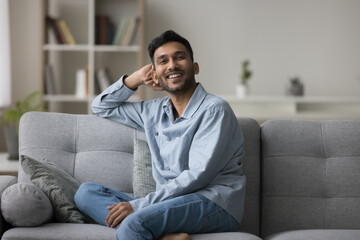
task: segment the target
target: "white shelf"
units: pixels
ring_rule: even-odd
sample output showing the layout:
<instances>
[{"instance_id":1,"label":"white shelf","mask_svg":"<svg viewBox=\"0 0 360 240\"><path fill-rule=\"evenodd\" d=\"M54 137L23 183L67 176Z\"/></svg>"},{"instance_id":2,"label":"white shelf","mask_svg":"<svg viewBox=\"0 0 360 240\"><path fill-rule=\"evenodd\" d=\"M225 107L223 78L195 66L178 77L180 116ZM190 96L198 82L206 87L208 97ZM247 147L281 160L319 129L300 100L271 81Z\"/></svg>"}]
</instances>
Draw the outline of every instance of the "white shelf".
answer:
<instances>
[{"instance_id":1,"label":"white shelf","mask_svg":"<svg viewBox=\"0 0 360 240\"><path fill-rule=\"evenodd\" d=\"M75 95L45 95L44 98L45 101L63 102L87 102L89 99L89 97L78 97Z\"/></svg>"},{"instance_id":2,"label":"white shelf","mask_svg":"<svg viewBox=\"0 0 360 240\"><path fill-rule=\"evenodd\" d=\"M236 116L241 117L250 117L262 122L269 119L315 119L319 120L321 119L325 120L330 119L360 119L360 97L302 97L280 96L249 96L245 98L238 98L235 96L231 96L220 96L224 99L229 102Z\"/></svg>"},{"instance_id":3,"label":"white shelf","mask_svg":"<svg viewBox=\"0 0 360 240\"><path fill-rule=\"evenodd\" d=\"M90 49L90 45L79 45L81 44L75 45L57 44L47 44L42 48L46 51L89 51Z\"/></svg>"},{"instance_id":4,"label":"white shelf","mask_svg":"<svg viewBox=\"0 0 360 240\"><path fill-rule=\"evenodd\" d=\"M140 49L140 47L136 45L132 46L123 46L103 45L98 45L94 46L90 45L79 45L81 44L76 45L56 44L47 44L42 48L46 51L86 51L107 52L138 52Z\"/></svg>"},{"instance_id":5,"label":"white shelf","mask_svg":"<svg viewBox=\"0 0 360 240\"><path fill-rule=\"evenodd\" d=\"M137 52L141 49L140 48L139 46L122 46L104 45L97 45L94 47L94 51L99 52Z\"/></svg>"}]
</instances>

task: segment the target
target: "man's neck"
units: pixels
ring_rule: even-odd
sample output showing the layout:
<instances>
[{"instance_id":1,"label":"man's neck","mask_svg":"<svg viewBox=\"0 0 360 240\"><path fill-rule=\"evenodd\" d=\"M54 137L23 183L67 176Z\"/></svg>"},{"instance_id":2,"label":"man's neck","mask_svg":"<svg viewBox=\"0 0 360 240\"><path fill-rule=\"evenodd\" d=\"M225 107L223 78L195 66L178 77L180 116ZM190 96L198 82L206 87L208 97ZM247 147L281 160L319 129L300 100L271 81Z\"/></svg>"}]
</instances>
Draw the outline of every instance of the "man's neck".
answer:
<instances>
[{"instance_id":1,"label":"man's neck","mask_svg":"<svg viewBox=\"0 0 360 240\"><path fill-rule=\"evenodd\" d=\"M194 84L194 85L189 88L186 92L179 93L177 94L169 94L171 100L173 105L173 108L174 120L180 117L181 117L185 110L187 105L196 89L197 85L197 83Z\"/></svg>"}]
</instances>

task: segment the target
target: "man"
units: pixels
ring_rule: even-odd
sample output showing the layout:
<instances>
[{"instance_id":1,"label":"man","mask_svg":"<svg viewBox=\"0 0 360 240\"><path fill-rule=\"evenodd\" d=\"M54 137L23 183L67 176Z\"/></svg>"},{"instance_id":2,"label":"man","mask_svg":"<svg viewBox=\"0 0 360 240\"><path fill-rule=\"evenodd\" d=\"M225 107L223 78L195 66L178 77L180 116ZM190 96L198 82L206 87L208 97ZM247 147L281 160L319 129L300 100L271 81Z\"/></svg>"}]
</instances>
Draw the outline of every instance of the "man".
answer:
<instances>
[{"instance_id":1,"label":"man","mask_svg":"<svg viewBox=\"0 0 360 240\"><path fill-rule=\"evenodd\" d=\"M143 198L135 199L124 194L94 183L82 184L74 199L80 210L100 224L118 228L117 239L189 239L189 234L196 233L237 231L242 218L245 193L245 180L240 159L244 152L242 131L229 105L223 100L206 92L200 83L195 82L195 74L199 74L199 64L194 62L192 49L188 41L173 31L166 31L150 43L148 50L152 63L143 67L129 76L123 76L115 83L94 99L92 107L95 114L145 131L152 157L153 174L156 184L156 190ZM143 102L131 103L126 101L139 86L144 84L155 90L165 90L169 97Z\"/></svg>"}]
</instances>

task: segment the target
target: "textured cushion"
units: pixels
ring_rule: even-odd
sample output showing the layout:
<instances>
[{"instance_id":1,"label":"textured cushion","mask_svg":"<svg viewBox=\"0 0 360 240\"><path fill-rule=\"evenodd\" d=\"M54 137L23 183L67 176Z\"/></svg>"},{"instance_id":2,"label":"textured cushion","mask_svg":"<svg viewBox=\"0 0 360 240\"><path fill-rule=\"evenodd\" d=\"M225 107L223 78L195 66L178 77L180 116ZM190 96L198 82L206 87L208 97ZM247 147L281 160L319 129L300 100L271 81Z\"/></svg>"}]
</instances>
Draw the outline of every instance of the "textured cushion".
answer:
<instances>
[{"instance_id":1,"label":"textured cushion","mask_svg":"<svg viewBox=\"0 0 360 240\"><path fill-rule=\"evenodd\" d=\"M28 175L33 184L42 190L48 197L53 205L55 218L60 222L71 223L82 223L89 222L89 219L82 215L74 203L74 196L80 184L77 180L75 180L72 176L55 164L45 160L38 161L23 155L21 157L21 165L26 174Z\"/></svg>"},{"instance_id":2,"label":"textured cushion","mask_svg":"<svg viewBox=\"0 0 360 240\"><path fill-rule=\"evenodd\" d=\"M4 192L1 197L1 209L4 219L13 226L20 227L28 227L37 226L49 221L52 217L53 213L52 206L48 198L40 189L33 185L29 184L22 183L18 183L7 188Z\"/></svg>"},{"instance_id":3,"label":"textured cushion","mask_svg":"<svg viewBox=\"0 0 360 240\"><path fill-rule=\"evenodd\" d=\"M139 198L144 197L151 192L156 191L156 184L153 178L152 173L152 165L151 154L147 142L141 135L142 134L135 130L134 145L134 159L133 182L133 187L134 197Z\"/></svg>"}]
</instances>

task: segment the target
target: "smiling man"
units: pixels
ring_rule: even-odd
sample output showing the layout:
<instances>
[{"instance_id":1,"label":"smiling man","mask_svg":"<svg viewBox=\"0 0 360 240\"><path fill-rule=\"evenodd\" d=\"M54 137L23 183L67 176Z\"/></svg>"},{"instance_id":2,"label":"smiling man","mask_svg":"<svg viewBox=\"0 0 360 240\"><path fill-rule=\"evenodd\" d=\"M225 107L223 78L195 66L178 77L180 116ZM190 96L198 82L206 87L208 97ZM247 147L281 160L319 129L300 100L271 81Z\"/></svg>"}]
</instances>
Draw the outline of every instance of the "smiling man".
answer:
<instances>
[{"instance_id":1,"label":"smiling man","mask_svg":"<svg viewBox=\"0 0 360 240\"><path fill-rule=\"evenodd\" d=\"M92 108L95 114L127 125L145 131L152 157L153 175L156 185L156 190L145 197L136 199L104 186L92 183L83 183L75 196L75 201L81 211L99 223L111 227L118 227L117 238L129 240L138 239L177 239L181 240L190 239L188 234L215 232L237 231L242 218L245 193L245 177L242 170L241 158L244 152L243 135L236 118L229 105L223 100L206 92L202 85L195 80L195 75L199 73L199 65L194 61L192 49L188 41L173 31L166 31L150 43L148 49L152 63L143 67L129 76L125 75L93 100ZM135 92L140 85L146 85L155 90L162 90L168 92L168 97L142 102L127 102L128 98Z\"/></svg>"}]
</instances>

